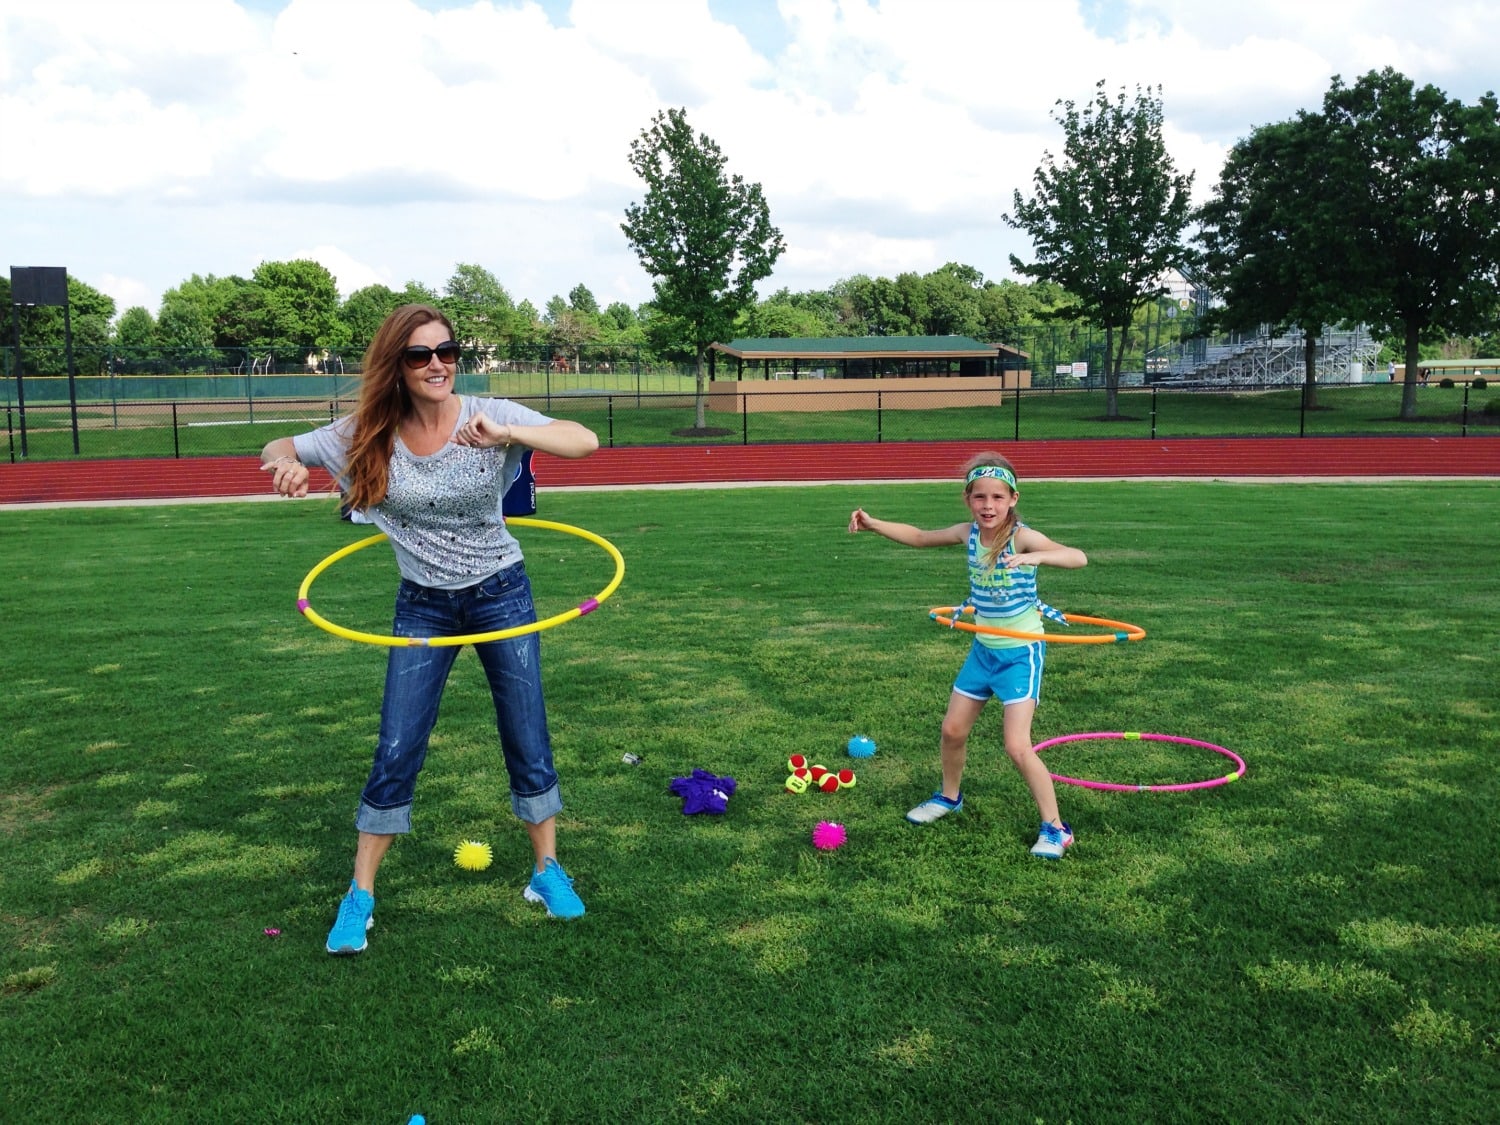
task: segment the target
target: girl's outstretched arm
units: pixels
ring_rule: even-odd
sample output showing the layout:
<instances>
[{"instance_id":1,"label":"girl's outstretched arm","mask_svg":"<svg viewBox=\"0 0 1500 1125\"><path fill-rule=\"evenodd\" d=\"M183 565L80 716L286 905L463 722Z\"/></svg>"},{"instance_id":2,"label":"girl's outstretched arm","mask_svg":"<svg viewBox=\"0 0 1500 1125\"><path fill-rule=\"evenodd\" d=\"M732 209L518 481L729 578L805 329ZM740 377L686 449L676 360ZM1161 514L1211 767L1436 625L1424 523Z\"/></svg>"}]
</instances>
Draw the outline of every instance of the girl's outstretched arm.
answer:
<instances>
[{"instance_id":1,"label":"girl's outstretched arm","mask_svg":"<svg viewBox=\"0 0 1500 1125\"><path fill-rule=\"evenodd\" d=\"M948 528L925 530L912 525L881 520L870 515L861 508L857 508L850 514L849 533L869 530L901 544L916 547L925 547L961 544L965 542L970 525L966 523L955 524Z\"/></svg>"},{"instance_id":2,"label":"girl's outstretched arm","mask_svg":"<svg viewBox=\"0 0 1500 1125\"><path fill-rule=\"evenodd\" d=\"M1070 569L1082 568L1087 565L1087 557L1083 551L1057 543L1030 526L1019 529L1016 536L1016 545L1019 549L1016 553L1003 556L1003 562L1006 567L1047 565Z\"/></svg>"}]
</instances>

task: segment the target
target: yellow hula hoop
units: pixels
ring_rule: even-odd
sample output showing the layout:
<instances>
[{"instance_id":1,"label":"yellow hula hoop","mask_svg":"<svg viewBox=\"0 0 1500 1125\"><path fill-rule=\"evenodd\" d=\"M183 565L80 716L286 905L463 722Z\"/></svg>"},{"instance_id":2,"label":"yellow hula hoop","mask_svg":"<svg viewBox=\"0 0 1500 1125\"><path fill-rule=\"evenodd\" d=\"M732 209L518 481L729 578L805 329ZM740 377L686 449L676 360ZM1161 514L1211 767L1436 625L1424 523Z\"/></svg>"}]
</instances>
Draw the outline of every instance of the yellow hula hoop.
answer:
<instances>
[{"instance_id":1,"label":"yellow hula hoop","mask_svg":"<svg viewBox=\"0 0 1500 1125\"><path fill-rule=\"evenodd\" d=\"M548 629L596 610L614 592L624 578L625 566L623 556L613 544L593 532L567 524L524 517L510 517L506 521L509 526L524 526L558 531L585 539L603 548L614 560L615 572L608 584L596 595L577 606L548 618L519 626L478 634L425 638L373 634L350 629L331 622L319 615L309 604L308 595L313 582L322 572L340 560L360 550L387 539L383 532L344 546L320 562L307 574L298 590L297 609L312 623L334 635L357 642L390 647L413 646L456 646L501 640Z\"/></svg>"},{"instance_id":2,"label":"yellow hula hoop","mask_svg":"<svg viewBox=\"0 0 1500 1125\"><path fill-rule=\"evenodd\" d=\"M1112 632L1077 636L1057 633L1036 633L1019 631L958 620L960 614L975 612L972 606L936 607L929 611L929 617L941 624L971 633L1001 636L1025 640L1085 644L1098 644L1137 641L1145 637L1145 630L1135 625L1103 618L1063 613L1064 619L1070 624L1088 624L1110 629Z\"/></svg>"}]
</instances>

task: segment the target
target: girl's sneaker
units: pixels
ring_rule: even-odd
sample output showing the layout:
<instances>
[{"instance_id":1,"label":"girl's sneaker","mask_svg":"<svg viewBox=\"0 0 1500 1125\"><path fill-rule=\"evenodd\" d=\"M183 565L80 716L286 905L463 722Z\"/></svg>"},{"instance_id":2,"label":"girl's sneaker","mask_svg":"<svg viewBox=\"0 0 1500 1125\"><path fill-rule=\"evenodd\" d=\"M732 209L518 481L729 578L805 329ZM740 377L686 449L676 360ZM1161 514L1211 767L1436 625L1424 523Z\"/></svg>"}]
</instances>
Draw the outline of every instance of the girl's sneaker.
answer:
<instances>
[{"instance_id":1,"label":"girl's sneaker","mask_svg":"<svg viewBox=\"0 0 1500 1125\"><path fill-rule=\"evenodd\" d=\"M1066 850L1075 841L1068 823L1063 823L1060 827L1044 821L1040 826L1038 839L1030 850L1032 855L1053 860L1061 858Z\"/></svg>"},{"instance_id":2,"label":"girl's sneaker","mask_svg":"<svg viewBox=\"0 0 1500 1125\"><path fill-rule=\"evenodd\" d=\"M963 806L962 794L954 801L943 795L941 791L936 791L931 797L908 812L905 819L914 824L926 824L931 823L950 813L960 811Z\"/></svg>"}]
</instances>

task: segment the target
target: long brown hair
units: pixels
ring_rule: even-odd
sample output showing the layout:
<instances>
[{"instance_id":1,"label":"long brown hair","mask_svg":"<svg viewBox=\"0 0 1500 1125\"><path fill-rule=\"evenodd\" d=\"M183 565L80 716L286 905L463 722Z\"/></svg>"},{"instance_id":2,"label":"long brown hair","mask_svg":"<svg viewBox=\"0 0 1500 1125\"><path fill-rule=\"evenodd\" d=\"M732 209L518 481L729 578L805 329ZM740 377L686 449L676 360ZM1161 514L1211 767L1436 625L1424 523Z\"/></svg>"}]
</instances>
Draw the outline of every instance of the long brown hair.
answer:
<instances>
[{"instance_id":1,"label":"long brown hair","mask_svg":"<svg viewBox=\"0 0 1500 1125\"><path fill-rule=\"evenodd\" d=\"M393 309L377 331L364 354L362 383L359 401L354 414L354 429L349 448L347 467L348 486L346 500L350 507L361 510L382 502L387 492L390 462L398 426L410 410L409 396L405 386L402 354L413 331L427 323L441 321L452 339L453 325L440 310L425 304L406 304Z\"/></svg>"},{"instance_id":2,"label":"long brown hair","mask_svg":"<svg viewBox=\"0 0 1500 1125\"><path fill-rule=\"evenodd\" d=\"M986 569L994 569L1015 531L1018 521L1016 509L1013 505L1008 509L992 546L986 548L982 561ZM973 456L964 465L962 471L966 481L964 491L966 498L972 489L972 482L968 480L969 473L975 469L984 466L1002 467L1015 476L1014 466L1001 454L985 450Z\"/></svg>"}]
</instances>

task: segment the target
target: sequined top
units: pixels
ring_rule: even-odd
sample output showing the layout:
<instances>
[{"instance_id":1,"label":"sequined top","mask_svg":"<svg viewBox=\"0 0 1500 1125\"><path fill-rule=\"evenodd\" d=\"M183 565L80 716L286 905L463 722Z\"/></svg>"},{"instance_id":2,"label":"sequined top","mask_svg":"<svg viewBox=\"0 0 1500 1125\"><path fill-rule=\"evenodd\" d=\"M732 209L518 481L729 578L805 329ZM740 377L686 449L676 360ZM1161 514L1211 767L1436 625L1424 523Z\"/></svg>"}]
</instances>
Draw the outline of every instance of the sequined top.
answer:
<instances>
[{"instance_id":1,"label":"sequined top","mask_svg":"<svg viewBox=\"0 0 1500 1125\"><path fill-rule=\"evenodd\" d=\"M525 448L519 445L480 449L448 443L435 453L424 457L412 453L397 435L390 465L386 498L366 512L371 522L389 537L402 577L429 588L459 589L471 586L522 560L521 547L506 527L501 502L518 473ZM306 465L325 468L342 486L346 486L347 450L353 431L353 416L345 416L326 426L293 438L298 458ZM461 408L454 432L476 412L482 412L502 425L545 425L553 419L510 400L459 396Z\"/></svg>"}]
</instances>

